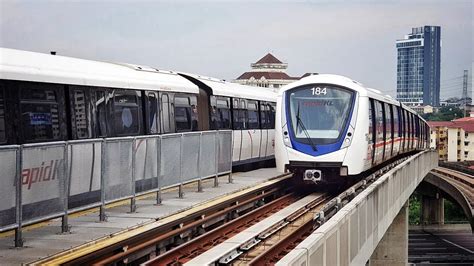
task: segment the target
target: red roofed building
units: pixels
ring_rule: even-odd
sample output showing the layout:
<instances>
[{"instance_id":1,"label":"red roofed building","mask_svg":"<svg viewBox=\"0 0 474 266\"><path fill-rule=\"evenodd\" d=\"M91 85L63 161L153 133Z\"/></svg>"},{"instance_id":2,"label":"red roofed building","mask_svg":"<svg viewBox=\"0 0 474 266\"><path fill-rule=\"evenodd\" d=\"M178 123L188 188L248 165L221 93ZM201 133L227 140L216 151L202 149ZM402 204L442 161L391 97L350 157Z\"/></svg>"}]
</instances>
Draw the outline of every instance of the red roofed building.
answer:
<instances>
[{"instance_id":1,"label":"red roofed building","mask_svg":"<svg viewBox=\"0 0 474 266\"><path fill-rule=\"evenodd\" d=\"M474 112L472 112L469 117L462 118L449 121L427 121L431 128L431 148L438 148L439 154L439 159L443 161L455 162L468 161L474 161Z\"/></svg>"},{"instance_id":2,"label":"red roofed building","mask_svg":"<svg viewBox=\"0 0 474 266\"><path fill-rule=\"evenodd\" d=\"M256 62L251 64L252 70L244 73L239 76L234 82L241 84L260 87L270 88L276 90L283 86L301 78L301 77L292 77L287 74L286 71L288 64L281 61L274 56L270 53L269 53ZM306 73L303 77L305 77L314 73Z\"/></svg>"}]
</instances>

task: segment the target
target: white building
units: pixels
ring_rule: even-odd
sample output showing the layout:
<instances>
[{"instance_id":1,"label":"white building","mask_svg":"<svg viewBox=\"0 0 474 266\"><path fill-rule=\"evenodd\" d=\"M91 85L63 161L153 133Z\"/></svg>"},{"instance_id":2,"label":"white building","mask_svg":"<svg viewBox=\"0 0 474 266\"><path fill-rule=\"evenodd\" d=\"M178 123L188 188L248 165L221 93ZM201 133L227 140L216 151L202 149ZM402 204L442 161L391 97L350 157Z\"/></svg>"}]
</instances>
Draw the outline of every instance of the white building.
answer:
<instances>
[{"instance_id":1,"label":"white building","mask_svg":"<svg viewBox=\"0 0 474 266\"><path fill-rule=\"evenodd\" d=\"M244 73L237 78L234 82L236 83L253 86L269 88L276 91L282 86L286 85L303 77L314 74L309 72L301 77L292 77L287 74L286 71L288 64L282 62L270 53L269 53L263 57L255 63L252 63L251 66L252 70Z\"/></svg>"}]
</instances>

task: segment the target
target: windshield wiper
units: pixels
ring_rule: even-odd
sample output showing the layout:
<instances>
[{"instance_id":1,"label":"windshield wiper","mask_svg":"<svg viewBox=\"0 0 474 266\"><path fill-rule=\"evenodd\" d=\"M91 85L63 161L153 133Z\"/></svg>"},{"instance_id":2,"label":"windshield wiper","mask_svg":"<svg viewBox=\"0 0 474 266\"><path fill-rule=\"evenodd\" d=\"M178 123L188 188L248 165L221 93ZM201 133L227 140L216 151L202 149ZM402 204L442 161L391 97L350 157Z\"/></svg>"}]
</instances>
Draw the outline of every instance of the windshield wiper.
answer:
<instances>
[{"instance_id":1,"label":"windshield wiper","mask_svg":"<svg viewBox=\"0 0 474 266\"><path fill-rule=\"evenodd\" d=\"M300 117L300 104L298 101L298 105L296 117L297 121L296 126L296 131L298 130L298 126L300 125L306 137L309 142L311 147L312 147L313 151L317 151L317 147L316 146L313 142L303 122Z\"/></svg>"}]
</instances>

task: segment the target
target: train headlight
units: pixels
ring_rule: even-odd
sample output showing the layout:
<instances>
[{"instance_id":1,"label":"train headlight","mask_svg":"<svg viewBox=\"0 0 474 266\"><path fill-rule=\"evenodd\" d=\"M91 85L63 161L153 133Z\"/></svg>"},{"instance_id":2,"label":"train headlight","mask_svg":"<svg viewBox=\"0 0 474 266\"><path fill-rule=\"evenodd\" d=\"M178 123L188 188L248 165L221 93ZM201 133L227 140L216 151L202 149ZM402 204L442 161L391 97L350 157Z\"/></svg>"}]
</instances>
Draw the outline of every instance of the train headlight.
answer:
<instances>
[{"instance_id":1,"label":"train headlight","mask_svg":"<svg viewBox=\"0 0 474 266\"><path fill-rule=\"evenodd\" d=\"M289 135L288 129L286 124L282 129L283 139L284 145L291 148L292 147L291 142Z\"/></svg>"}]
</instances>

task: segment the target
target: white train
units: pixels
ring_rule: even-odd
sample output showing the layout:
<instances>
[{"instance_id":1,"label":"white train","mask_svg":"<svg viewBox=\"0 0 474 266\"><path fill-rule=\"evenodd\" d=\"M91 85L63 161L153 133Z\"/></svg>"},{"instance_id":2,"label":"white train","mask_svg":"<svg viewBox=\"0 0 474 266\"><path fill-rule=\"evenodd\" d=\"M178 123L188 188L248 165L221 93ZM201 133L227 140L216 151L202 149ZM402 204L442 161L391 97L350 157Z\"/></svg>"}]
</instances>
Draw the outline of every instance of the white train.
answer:
<instances>
[{"instance_id":1,"label":"white train","mask_svg":"<svg viewBox=\"0 0 474 266\"><path fill-rule=\"evenodd\" d=\"M425 121L413 111L389 96L383 95L379 91L365 87L361 84L343 76L323 74L310 76L288 85L281 89L278 95L277 102L275 155L278 170L294 172L306 182L315 183L340 183L348 180L348 176L356 176L382 164L396 157L418 150L427 149L429 145L429 127Z\"/></svg>"},{"instance_id":2,"label":"white train","mask_svg":"<svg viewBox=\"0 0 474 266\"><path fill-rule=\"evenodd\" d=\"M62 56L37 53L4 48L0 48L0 145L17 144L71 140L173 133L179 132L230 129L234 130L233 157L233 166L259 162L272 161L274 157L274 128L276 101L276 93L269 90L235 84L216 79L177 72L160 70L152 67L128 64L121 64L86 60Z\"/></svg>"}]
</instances>

